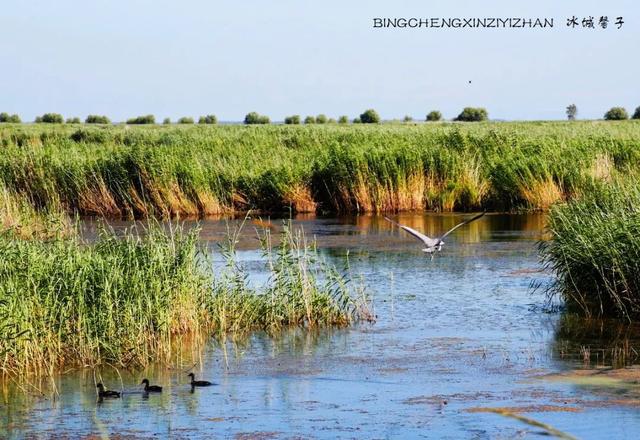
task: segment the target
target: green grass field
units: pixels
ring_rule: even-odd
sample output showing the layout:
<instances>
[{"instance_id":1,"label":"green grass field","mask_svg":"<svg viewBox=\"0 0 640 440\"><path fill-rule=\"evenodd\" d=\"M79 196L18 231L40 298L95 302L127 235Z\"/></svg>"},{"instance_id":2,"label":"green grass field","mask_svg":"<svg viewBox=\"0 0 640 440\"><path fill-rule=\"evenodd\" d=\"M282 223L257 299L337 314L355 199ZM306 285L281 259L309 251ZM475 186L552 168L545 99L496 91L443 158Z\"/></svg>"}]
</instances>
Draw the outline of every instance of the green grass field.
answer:
<instances>
[{"instance_id":1,"label":"green grass field","mask_svg":"<svg viewBox=\"0 0 640 440\"><path fill-rule=\"evenodd\" d=\"M456 123L295 126L134 126L30 125L0 124L0 188L35 207L92 215L115 216L139 216L204 215L238 212L254 209L271 212L374 212L408 210L545 210L558 201L579 196L593 181L607 180L640 164L640 121L609 122L586 122Z\"/></svg>"}]
</instances>

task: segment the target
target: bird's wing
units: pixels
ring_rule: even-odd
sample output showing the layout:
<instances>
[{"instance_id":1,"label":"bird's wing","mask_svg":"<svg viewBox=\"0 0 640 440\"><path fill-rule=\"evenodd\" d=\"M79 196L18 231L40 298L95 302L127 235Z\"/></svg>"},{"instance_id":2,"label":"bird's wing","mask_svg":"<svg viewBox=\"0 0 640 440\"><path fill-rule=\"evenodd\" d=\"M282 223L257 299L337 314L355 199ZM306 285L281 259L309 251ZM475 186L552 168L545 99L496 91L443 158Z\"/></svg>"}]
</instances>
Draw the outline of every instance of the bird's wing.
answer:
<instances>
[{"instance_id":1,"label":"bird's wing","mask_svg":"<svg viewBox=\"0 0 640 440\"><path fill-rule=\"evenodd\" d=\"M458 224L443 234L440 238L441 241L443 239L455 230L460 227L470 223L476 220L485 215L486 211L485 211Z\"/></svg>"},{"instance_id":2,"label":"bird's wing","mask_svg":"<svg viewBox=\"0 0 640 440\"><path fill-rule=\"evenodd\" d=\"M406 226L400 224L392 220L385 216L384 218L388 221L398 226L407 232L420 240L425 243L426 246L432 247L437 244L437 240L429 237L416 230Z\"/></svg>"}]
</instances>

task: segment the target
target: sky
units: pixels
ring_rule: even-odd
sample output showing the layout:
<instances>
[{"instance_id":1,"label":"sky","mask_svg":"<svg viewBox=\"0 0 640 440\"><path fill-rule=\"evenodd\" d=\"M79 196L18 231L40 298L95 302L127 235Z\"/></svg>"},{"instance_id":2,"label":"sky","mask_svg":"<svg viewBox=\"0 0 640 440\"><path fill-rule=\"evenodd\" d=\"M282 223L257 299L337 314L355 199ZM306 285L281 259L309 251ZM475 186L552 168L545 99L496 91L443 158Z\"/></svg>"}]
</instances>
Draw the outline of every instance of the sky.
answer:
<instances>
[{"instance_id":1,"label":"sky","mask_svg":"<svg viewBox=\"0 0 640 440\"><path fill-rule=\"evenodd\" d=\"M630 113L640 104L640 3L636 0L480 0L320 0L180 0L56 0L4 1L0 11L0 111L19 114L26 122L45 112L59 112L66 117L105 114L115 121L142 114L155 114L158 119L216 114L219 120L240 121L248 111L257 111L279 121L289 114L355 117L367 108L375 108L385 120L409 115L421 120L430 110L439 109L447 119L455 117L464 106L484 106L492 119L519 120L564 119L566 105L576 103L579 118L599 118L612 106L625 106ZM498 17L555 18L554 29L373 29L374 17ZM619 31L611 21L607 29L566 28L566 20L571 17L623 17L625 23Z\"/></svg>"}]
</instances>

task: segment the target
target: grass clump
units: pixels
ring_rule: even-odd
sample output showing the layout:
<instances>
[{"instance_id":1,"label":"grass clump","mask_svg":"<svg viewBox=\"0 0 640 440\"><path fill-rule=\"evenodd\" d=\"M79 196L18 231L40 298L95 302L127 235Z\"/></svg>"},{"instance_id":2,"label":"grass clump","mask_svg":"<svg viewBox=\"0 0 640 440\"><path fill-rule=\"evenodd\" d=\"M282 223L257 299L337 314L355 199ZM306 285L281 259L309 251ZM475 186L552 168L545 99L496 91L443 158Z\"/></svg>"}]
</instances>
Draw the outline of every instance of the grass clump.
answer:
<instances>
[{"instance_id":1,"label":"grass clump","mask_svg":"<svg viewBox=\"0 0 640 440\"><path fill-rule=\"evenodd\" d=\"M359 319L372 320L364 295L354 295L349 287L350 281L333 267L326 264L319 256L314 244L308 243L302 230L294 231L286 224L275 241L268 229L260 237L264 257L270 275L267 284L258 290L246 283L247 274L236 262L233 240L229 240L223 251L227 264L222 276L215 281L213 304L215 327L219 333L243 333L253 330L263 330L273 333L288 327L309 328L327 326L346 326Z\"/></svg>"},{"instance_id":2,"label":"grass clump","mask_svg":"<svg viewBox=\"0 0 640 440\"><path fill-rule=\"evenodd\" d=\"M265 260L272 275L268 284L260 289L252 287L238 265L233 252L225 252L227 270L215 276L206 252L197 244L198 230L152 223L144 228L134 228L118 234L104 226L93 244L83 241L78 233L26 240L8 230L0 235L0 372L7 374L25 374L49 375L66 367L96 366L107 363L120 367L140 367L152 362L169 363L177 354L182 339L202 345L210 334L245 333L252 330L276 331L285 327L314 327L326 325L346 325L361 317L367 317L350 294L347 279L329 267L317 265L315 250L285 227L277 251L265 246Z\"/></svg>"},{"instance_id":3,"label":"grass clump","mask_svg":"<svg viewBox=\"0 0 640 440\"><path fill-rule=\"evenodd\" d=\"M575 309L587 316L623 318L629 320L640 319L640 186L636 179L626 179L606 185L596 185L580 199L552 208L548 221L548 229L552 238L540 244L541 255L545 264L556 273L556 281L549 290L549 295L562 297L570 309Z\"/></svg>"},{"instance_id":4,"label":"grass clump","mask_svg":"<svg viewBox=\"0 0 640 440\"><path fill-rule=\"evenodd\" d=\"M26 241L7 235L0 236L0 254L3 262L0 268L0 311L4 316L4 329L0 331L0 370L7 372L29 371L39 374L49 374L64 366L92 366L107 362L123 366L143 365L153 359L160 361L167 359L170 354L170 340L173 335L204 332L208 321L207 301L210 283L209 275L198 261L197 234L176 229L166 232L158 227L150 227L143 236L131 232L120 238L112 231L103 228L96 244L85 245L77 235L47 241L39 240Z\"/></svg>"}]
</instances>

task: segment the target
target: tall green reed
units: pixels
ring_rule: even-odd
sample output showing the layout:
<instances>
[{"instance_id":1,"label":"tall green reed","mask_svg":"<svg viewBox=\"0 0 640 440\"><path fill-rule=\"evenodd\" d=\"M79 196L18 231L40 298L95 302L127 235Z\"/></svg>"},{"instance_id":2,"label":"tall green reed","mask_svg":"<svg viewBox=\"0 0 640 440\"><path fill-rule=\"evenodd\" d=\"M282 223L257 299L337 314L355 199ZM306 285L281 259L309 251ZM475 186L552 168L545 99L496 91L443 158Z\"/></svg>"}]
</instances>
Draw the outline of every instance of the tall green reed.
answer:
<instances>
[{"instance_id":1,"label":"tall green reed","mask_svg":"<svg viewBox=\"0 0 640 440\"><path fill-rule=\"evenodd\" d=\"M637 320L640 316L640 187L636 177L623 180L618 179L607 185L595 185L578 200L552 208L548 222L550 240L541 242L540 249L543 262L555 272L556 280L547 291L551 297L559 296L564 299L568 306L588 316L605 317L617 317L629 320Z\"/></svg>"}]
</instances>

